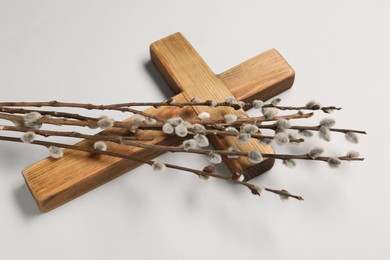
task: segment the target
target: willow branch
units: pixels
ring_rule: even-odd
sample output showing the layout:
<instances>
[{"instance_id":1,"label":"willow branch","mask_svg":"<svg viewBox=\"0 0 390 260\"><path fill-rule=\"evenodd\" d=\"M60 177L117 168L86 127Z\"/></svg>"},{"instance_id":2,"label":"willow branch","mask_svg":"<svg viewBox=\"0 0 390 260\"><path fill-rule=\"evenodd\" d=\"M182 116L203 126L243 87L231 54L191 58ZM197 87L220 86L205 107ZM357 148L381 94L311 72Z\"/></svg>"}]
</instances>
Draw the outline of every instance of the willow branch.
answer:
<instances>
[{"instance_id":1,"label":"willow branch","mask_svg":"<svg viewBox=\"0 0 390 260\"><path fill-rule=\"evenodd\" d=\"M47 102L0 102L0 107L61 107L76 108L80 108L90 110L111 110L123 112L129 112L134 114L138 114L143 116L153 118L158 121L163 122L165 121L142 111L130 108L114 106L106 105L100 105L81 103L57 102L59 101L49 101Z\"/></svg>"},{"instance_id":2,"label":"willow branch","mask_svg":"<svg viewBox=\"0 0 390 260\"><path fill-rule=\"evenodd\" d=\"M238 118L235 122L231 123L227 123L222 119L206 119L208 120L191 119L185 121L191 124L200 124L206 127L215 126L218 128L226 127L230 126L237 127L245 123L245 124L249 123L253 124L257 123L257 124L261 125L260 122L275 121L282 119L288 120L295 119L301 119L313 117L313 113L295 113L293 114L286 115L280 116L276 116L273 118L267 118L263 116L258 117ZM143 123L134 123L131 125L136 126L140 129L151 130L160 130L164 124L158 123L152 125L148 125Z\"/></svg>"},{"instance_id":3,"label":"willow branch","mask_svg":"<svg viewBox=\"0 0 390 260\"><path fill-rule=\"evenodd\" d=\"M42 117L36 121L36 123L41 124L48 124L60 126L65 125L69 125L73 126L84 127L97 128L98 126L98 121L96 120L78 120L63 118L52 118ZM12 122L23 121L23 116L0 113L0 119L4 119ZM128 129L128 130L131 129L132 124L128 122L116 121L114 121L114 123L113 127Z\"/></svg>"},{"instance_id":4,"label":"willow branch","mask_svg":"<svg viewBox=\"0 0 390 260\"><path fill-rule=\"evenodd\" d=\"M151 150L169 152L176 152L197 154L208 155L211 153L219 154L225 156L237 156L248 157L250 152L206 149L186 149L180 146L178 147L169 146L152 144L147 144L134 141L131 140L131 137L115 136L93 135L89 135L76 132L67 132L44 130L33 129L21 127L9 126L0 126L1 129L7 131L26 132L30 131L34 133L45 137L52 136L60 136L65 137L80 138L99 141L109 141L117 143ZM303 160L314 160L327 162L331 157L325 157L325 156L313 158L309 156L309 154L296 155L286 154L270 154L262 153L262 157L284 160L294 159ZM341 160L354 161L361 161L365 158L353 158L345 156L336 157Z\"/></svg>"},{"instance_id":5,"label":"willow branch","mask_svg":"<svg viewBox=\"0 0 390 260\"><path fill-rule=\"evenodd\" d=\"M0 130L6 131L21 132L33 132L38 135L46 137L52 136L56 136L76 138L86 139L100 141L109 141L114 142L120 144L127 140L150 141L154 140L151 138L143 138L132 136L110 135L105 135L99 134L93 135L83 134L78 132L72 131L59 131L43 130L32 128L21 127L15 126L10 126L0 125Z\"/></svg>"},{"instance_id":6,"label":"willow branch","mask_svg":"<svg viewBox=\"0 0 390 260\"><path fill-rule=\"evenodd\" d=\"M227 136L238 136L241 134L238 132L230 132L223 130L213 130L205 129L207 130L203 133L206 135L210 135ZM271 140L275 139L275 136L259 134L251 134L251 138L258 139L258 140L267 139L271 139ZM297 144L301 143L305 141L303 138L291 138L290 137L289 142ZM190 130L191 133L195 134L196 133Z\"/></svg>"},{"instance_id":7,"label":"willow branch","mask_svg":"<svg viewBox=\"0 0 390 260\"><path fill-rule=\"evenodd\" d=\"M276 108L276 109L285 111L286 110L308 110L310 111L321 110L324 112L331 110L339 110L343 109L340 107L330 106L316 107L298 106L281 106L269 104L266 104L262 107L267 108ZM251 105L250 103L246 103L246 105Z\"/></svg>"},{"instance_id":8,"label":"willow branch","mask_svg":"<svg viewBox=\"0 0 390 260\"><path fill-rule=\"evenodd\" d=\"M367 134L366 131L350 129L333 128L329 128L329 131L336 132L346 133L351 132L361 134ZM316 125L318 126L292 126L288 129L299 130L304 130L319 131L321 127L321 125ZM261 129L267 129L276 130L277 128L275 124L268 125L264 125L260 124L256 126L258 126Z\"/></svg>"},{"instance_id":9,"label":"willow branch","mask_svg":"<svg viewBox=\"0 0 390 260\"><path fill-rule=\"evenodd\" d=\"M154 162L153 160L146 160L138 157L126 155L108 151L97 150L89 147L78 146L59 143L54 142L38 141L34 141L30 143L32 144L47 147L53 146L68 149L76 150L90 153L95 154L105 155L130 160L143 163L152 166ZM257 187L253 184L232 179L233 178L220 174L207 172L181 166L172 164L165 164L165 167L195 174L199 176L208 176L224 180L247 187L251 190L253 190ZM12 137L0 136L0 140L4 141L21 143L22 141L20 139ZM274 193L280 195L283 190L277 190L265 188L266 191ZM298 196L290 194L282 194L282 195L294 198L299 200L303 200L302 196Z\"/></svg>"},{"instance_id":10,"label":"willow branch","mask_svg":"<svg viewBox=\"0 0 390 260\"><path fill-rule=\"evenodd\" d=\"M83 116L78 114L62 112L52 111L38 110L32 109L12 108L4 107L0 107L0 112L3 112L11 114L25 114L33 112L37 112L41 114L42 115L49 115L55 117L62 117L84 121L97 121L100 119L96 118Z\"/></svg>"},{"instance_id":11,"label":"willow branch","mask_svg":"<svg viewBox=\"0 0 390 260\"><path fill-rule=\"evenodd\" d=\"M167 101L159 102L133 102L113 104L109 106L118 107L122 107L143 106L147 106L160 107L165 106L180 107L180 108L188 106L202 106L223 107L231 107L237 110L243 107L249 108L253 108L253 104L248 102L241 105L236 103L218 102L214 102L210 100L207 100L203 102L175 102L169 98ZM321 107L293 106L281 106L270 104L266 104L262 107L267 108L271 108L269 107L275 108L279 110L312 110L310 111L319 110L327 111L332 110L340 110L340 107L330 106Z\"/></svg>"}]
</instances>

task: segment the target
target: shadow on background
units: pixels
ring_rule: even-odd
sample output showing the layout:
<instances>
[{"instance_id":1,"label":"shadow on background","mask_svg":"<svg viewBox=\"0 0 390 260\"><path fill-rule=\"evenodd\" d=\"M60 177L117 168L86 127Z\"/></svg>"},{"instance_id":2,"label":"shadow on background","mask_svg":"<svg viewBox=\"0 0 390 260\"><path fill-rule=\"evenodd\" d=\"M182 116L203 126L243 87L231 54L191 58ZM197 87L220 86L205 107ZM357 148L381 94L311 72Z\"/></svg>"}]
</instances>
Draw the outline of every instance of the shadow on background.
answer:
<instances>
[{"instance_id":1,"label":"shadow on background","mask_svg":"<svg viewBox=\"0 0 390 260\"><path fill-rule=\"evenodd\" d=\"M26 184L25 184L15 189L14 194L14 198L18 205L22 214L26 219L30 219L36 217L41 214L41 213L31 193Z\"/></svg>"}]
</instances>

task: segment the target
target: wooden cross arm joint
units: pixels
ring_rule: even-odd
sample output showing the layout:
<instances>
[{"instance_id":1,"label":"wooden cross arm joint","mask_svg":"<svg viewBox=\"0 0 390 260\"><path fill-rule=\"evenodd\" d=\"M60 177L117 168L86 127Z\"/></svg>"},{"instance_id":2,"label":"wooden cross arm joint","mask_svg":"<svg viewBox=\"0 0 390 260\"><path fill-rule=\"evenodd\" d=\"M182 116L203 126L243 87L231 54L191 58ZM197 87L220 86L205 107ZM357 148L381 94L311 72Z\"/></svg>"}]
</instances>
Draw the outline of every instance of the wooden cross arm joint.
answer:
<instances>
[{"instance_id":1,"label":"wooden cross arm joint","mask_svg":"<svg viewBox=\"0 0 390 260\"><path fill-rule=\"evenodd\" d=\"M294 81L294 71L278 52L272 49L238 65L218 75L215 75L181 33L175 33L150 45L151 59L176 94L173 98L178 102L186 102L197 96L203 100L213 100L220 101L225 100L227 96L233 96L238 100L250 102L256 99L266 100L275 96L291 87ZM139 166L140 163L124 159L106 156L98 156L79 151L66 150L63 158L56 160L49 158L44 159L23 170L23 174L27 184L41 211L46 212L67 202ZM187 107L182 109L175 107L162 107L160 108L150 108L144 111L151 115L165 119L180 116L185 119L190 119L196 117L198 113L205 111L210 113L212 117L219 118L228 113L235 114L245 114L244 110L236 110L225 107L212 108L204 107ZM245 157L233 160L225 159L224 161L231 171L242 171L248 180L268 170L273 166L274 159L267 159L262 163L254 166ZM108 148L114 152L139 157L150 160L162 154L163 152L110 143ZM154 139L146 143L161 145L181 145L182 139L175 136L168 136L156 131L143 131L137 134L141 137L150 137ZM242 147L235 138L210 136L210 143L217 149L226 149L231 146ZM263 146L253 139L243 150L253 149L268 153L273 153L271 146ZM123 129L112 128L102 133L111 135L124 134ZM91 141L84 140L78 144L83 146L92 145Z\"/></svg>"}]
</instances>

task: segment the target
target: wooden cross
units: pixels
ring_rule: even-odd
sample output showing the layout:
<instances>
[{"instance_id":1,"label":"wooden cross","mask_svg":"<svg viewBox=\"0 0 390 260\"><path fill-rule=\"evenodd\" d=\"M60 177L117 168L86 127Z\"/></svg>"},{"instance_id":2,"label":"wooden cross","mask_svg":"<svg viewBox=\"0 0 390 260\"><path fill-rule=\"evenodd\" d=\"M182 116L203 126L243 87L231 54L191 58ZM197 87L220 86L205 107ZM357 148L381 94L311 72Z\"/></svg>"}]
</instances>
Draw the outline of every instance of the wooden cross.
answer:
<instances>
[{"instance_id":1,"label":"wooden cross","mask_svg":"<svg viewBox=\"0 0 390 260\"><path fill-rule=\"evenodd\" d=\"M197 97L204 101L208 100L223 101L229 96L233 96L238 100L250 102L256 99L266 100L284 91L292 86L294 79L294 71L277 51L273 49L259 55L216 76L181 33L175 33L150 45L151 59L176 94L173 98L178 102L187 102ZM46 212L71 200L139 166L140 163L124 159L106 156L98 156L75 150L66 150L64 157L58 160L47 158L36 163L23 170L24 177L41 211ZM220 118L227 113L234 114L245 114L244 110L236 110L226 107L211 108L194 106L183 108L172 107L150 108L145 111L149 114L164 119L180 116L184 119L194 119L198 113L205 111L210 113L212 118ZM252 178L268 170L273 166L274 160L268 158L259 164L254 165L245 158L223 160L232 172L243 172L247 180ZM114 143L109 143L109 149L115 152L140 157L151 160L164 152L143 149ZM168 136L160 132L146 130L139 133L138 137L152 137L153 141L147 142L152 144L167 145L181 145L182 139L176 136ZM243 145L237 142L237 138L230 136L225 137L209 136L210 142L215 149L227 149L231 147L242 147ZM249 144L245 144L245 150L256 150L266 153L273 153L271 146L263 146L257 140L252 140ZM127 130L113 128L102 132L108 135L125 134ZM93 146L93 141L86 140L77 144Z\"/></svg>"}]
</instances>

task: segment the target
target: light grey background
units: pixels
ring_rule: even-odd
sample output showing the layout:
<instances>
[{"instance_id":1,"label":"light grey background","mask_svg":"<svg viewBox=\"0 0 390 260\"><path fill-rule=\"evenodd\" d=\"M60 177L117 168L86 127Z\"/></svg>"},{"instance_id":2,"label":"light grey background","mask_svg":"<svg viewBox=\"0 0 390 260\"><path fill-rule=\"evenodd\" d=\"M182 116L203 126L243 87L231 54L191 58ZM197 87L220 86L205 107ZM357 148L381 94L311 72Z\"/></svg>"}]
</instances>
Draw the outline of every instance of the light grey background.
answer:
<instances>
[{"instance_id":1,"label":"light grey background","mask_svg":"<svg viewBox=\"0 0 390 260\"><path fill-rule=\"evenodd\" d=\"M40 214L19 172L25 167L47 155L46 150L39 147L0 143L0 259L299 259L390 259L389 159L388 116L390 53L390 2L386 0L358 1L175 1L38 1L0 0L0 99L4 101L43 101L56 99L66 101L105 103L132 101L159 101L170 95L168 88L149 61L148 44L180 30L217 74L270 48L278 49L297 72L294 88L281 95L285 104L300 105L314 98L323 104L343 106L343 110L332 115L340 126L367 130L369 135L361 138L361 143L355 146L346 142L342 136L335 134L330 144L315 138L301 148L290 147L276 150L291 152L303 151L318 144L326 148L329 155L343 154L352 149L359 150L366 159L363 163L347 163L335 171L320 163L302 162L292 171L277 162L272 171L252 182L271 187L288 189L305 197L305 202L281 202L277 196L268 193L262 198L252 196L247 190L215 180L204 183L193 176L172 171L157 175L144 166L46 214ZM159 160L174 161L196 167L205 164L204 158L181 155L165 155ZM319 113L313 124L325 116Z\"/></svg>"}]
</instances>

